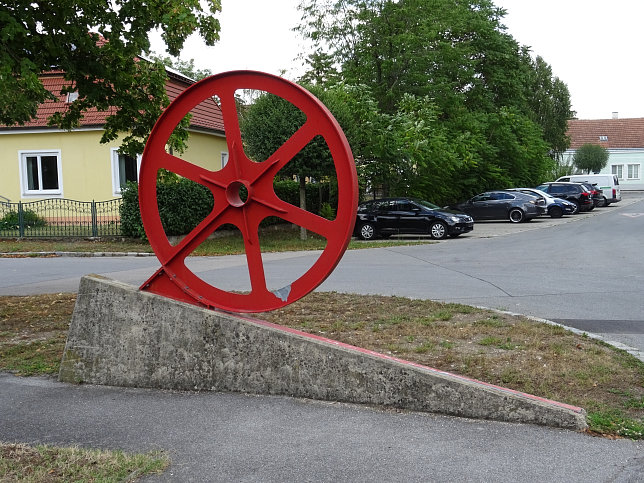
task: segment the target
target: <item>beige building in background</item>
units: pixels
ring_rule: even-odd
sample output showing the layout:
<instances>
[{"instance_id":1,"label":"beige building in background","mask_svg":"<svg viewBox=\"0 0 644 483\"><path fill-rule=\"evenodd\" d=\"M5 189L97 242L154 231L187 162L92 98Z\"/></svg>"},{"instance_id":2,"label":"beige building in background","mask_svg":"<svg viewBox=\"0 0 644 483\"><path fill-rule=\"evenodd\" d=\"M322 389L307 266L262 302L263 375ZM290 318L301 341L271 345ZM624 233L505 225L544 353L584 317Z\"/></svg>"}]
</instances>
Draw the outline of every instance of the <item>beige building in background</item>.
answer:
<instances>
[{"instance_id":1,"label":"beige building in background","mask_svg":"<svg viewBox=\"0 0 644 483\"><path fill-rule=\"evenodd\" d=\"M53 112L64 110L69 103L74 102L73 94L61 95L60 90L66 84L61 72L52 72L41 76L45 87L57 96L57 101L45 103L39 107L37 117L24 126L0 126L0 201L25 202L51 198L62 198L80 201L107 200L120 197L122 188L127 181L138 181L141 157L124 156L119 151L120 140L104 144L100 143L107 112L90 111L84 117L81 126L71 131L65 131L47 126L47 119ZM207 99L193 109L187 150L177 157L212 170L220 169L227 159L228 155L221 110L213 99ZM174 72L169 72L166 88L169 98L173 100L194 81Z\"/></svg>"}]
</instances>

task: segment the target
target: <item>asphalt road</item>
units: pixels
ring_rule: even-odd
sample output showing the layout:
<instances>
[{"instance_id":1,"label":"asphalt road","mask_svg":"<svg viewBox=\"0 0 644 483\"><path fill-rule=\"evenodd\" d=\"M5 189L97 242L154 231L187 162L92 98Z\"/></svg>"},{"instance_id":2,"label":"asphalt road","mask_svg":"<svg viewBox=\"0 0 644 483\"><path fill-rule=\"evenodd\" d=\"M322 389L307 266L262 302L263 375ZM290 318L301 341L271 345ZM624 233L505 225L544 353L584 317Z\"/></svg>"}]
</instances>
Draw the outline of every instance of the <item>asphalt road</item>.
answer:
<instances>
[{"instance_id":1,"label":"asphalt road","mask_svg":"<svg viewBox=\"0 0 644 483\"><path fill-rule=\"evenodd\" d=\"M427 245L347 251L335 270L317 290L370 294L396 295L461 303L498 309L553 320L644 351L644 259L641 255L644 237L644 194L625 192L623 201L589 213L556 219L544 218L517 225L506 222L477 222L473 233ZM160 266L155 257L113 257L97 258L61 257L57 258L0 259L0 294L15 295L49 292L76 291L81 275L96 273L139 286ZM244 255L227 257L189 257L187 266L211 285L228 290L249 290L250 284ZM318 252L264 254L264 267L270 289L281 289L305 273L317 259Z\"/></svg>"},{"instance_id":2,"label":"asphalt road","mask_svg":"<svg viewBox=\"0 0 644 483\"><path fill-rule=\"evenodd\" d=\"M116 448L128 451L166 450L173 463L163 475L148 479L157 482L296 482L518 482L640 482L644 469L644 445L627 440L610 440L573 432L542 427L445 417L436 415L375 410L363 407L277 397L264 397L219 393L186 393L152 390L68 385L41 378L18 378L0 373L0 440L69 445L75 444L97 448Z\"/></svg>"},{"instance_id":3,"label":"asphalt road","mask_svg":"<svg viewBox=\"0 0 644 483\"><path fill-rule=\"evenodd\" d=\"M547 428L401 412L283 398L213 393L189 393L62 384L47 378L20 378L0 373L0 440L79 445L141 451L160 448L169 452L173 463L166 473L150 481L565 481L640 482L644 473L644 444L623 440L615 441ZM594 328L597 332L642 346L644 262L640 252L644 225L644 201L634 197L590 215L561 220L539 220L523 225L477 223L474 234L430 245L350 251L319 289L364 293L396 294L499 308ZM0 294L75 291L82 274L97 273L136 285L149 277L159 265L154 257L94 258L0 259ZM211 284L228 289L242 289L248 285L244 257L190 258L189 266ZM278 288L289 283L313 263L316 253L266 255L265 262L271 285Z\"/></svg>"}]
</instances>

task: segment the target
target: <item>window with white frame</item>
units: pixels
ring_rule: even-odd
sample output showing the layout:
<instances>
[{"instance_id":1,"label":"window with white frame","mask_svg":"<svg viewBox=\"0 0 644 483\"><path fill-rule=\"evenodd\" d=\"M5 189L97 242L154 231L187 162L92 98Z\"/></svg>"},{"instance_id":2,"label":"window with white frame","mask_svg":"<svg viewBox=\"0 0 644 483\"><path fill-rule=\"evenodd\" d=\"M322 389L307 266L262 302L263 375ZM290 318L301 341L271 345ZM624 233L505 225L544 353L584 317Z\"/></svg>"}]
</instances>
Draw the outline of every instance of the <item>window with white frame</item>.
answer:
<instances>
[{"instance_id":1,"label":"window with white frame","mask_svg":"<svg viewBox=\"0 0 644 483\"><path fill-rule=\"evenodd\" d=\"M627 167L627 179L639 179L640 177L640 164L628 164Z\"/></svg>"},{"instance_id":2,"label":"window with white frame","mask_svg":"<svg viewBox=\"0 0 644 483\"><path fill-rule=\"evenodd\" d=\"M612 168L612 174L617 176L620 180L624 179L623 176L623 165L612 165L611 170Z\"/></svg>"},{"instance_id":3,"label":"window with white frame","mask_svg":"<svg viewBox=\"0 0 644 483\"><path fill-rule=\"evenodd\" d=\"M19 151L20 175L22 195L27 197L32 196L62 196L62 185L61 154L60 150L49 150L45 151Z\"/></svg>"},{"instance_id":4,"label":"window with white frame","mask_svg":"<svg viewBox=\"0 0 644 483\"><path fill-rule=\"evenodd\" d=\"M129 181L138 182L138 176L140 169L141 156L139 154L135 157L120 153L117 148L112 148L111 152L113 193L115 196L119 196Z\"/></svg>"},{"instance_id":5,"label":"window with white frame","mask_svg":"<svg viewBox=\"0 0 644 483\"><path fill-rule=\"evenodd\" d=\"M229 156L228 152L221 152L221 168L225 167L228 162Z\"/></svg>"}]
</instances>

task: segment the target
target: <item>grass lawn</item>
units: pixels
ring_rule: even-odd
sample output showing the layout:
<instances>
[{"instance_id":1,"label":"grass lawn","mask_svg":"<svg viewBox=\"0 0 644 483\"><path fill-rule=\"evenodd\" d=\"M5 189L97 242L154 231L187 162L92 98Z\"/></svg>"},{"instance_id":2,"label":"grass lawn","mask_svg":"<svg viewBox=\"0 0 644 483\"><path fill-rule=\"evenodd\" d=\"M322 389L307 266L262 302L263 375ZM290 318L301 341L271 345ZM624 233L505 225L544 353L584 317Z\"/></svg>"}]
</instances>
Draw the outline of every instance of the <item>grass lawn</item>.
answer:
<instances>
[{"instance_id":1,"label":"grass lawn","mask_svg":"<svg viewBox=\"0 0 644 483\"><path fill-rule=\"evenodd\" d=\"M28 253L47 252L128 252L153 253L150 243L139 240L121 238L106 240L67 239L8 239L0 240L0 252L12 256L24 256ZM300 240L298 231L282 227L277 229L271 228L262 231L260 235L260 241L263 252L295 251L304 250L322 250L326 245L326 240L314 234L309 233L307 240ZM244 243L240 233L205 240L191 255L206 256L232 255L245 253ZM383 240L366 242L354 239L350 242L348 249L358 249L387 246L396 246L433 242L427 237L416 240L395 240L389 241Z\"/></svg>"},{"instance_id":2,"label":"grass lawn","mask_svg":"<svg viewBox=\"0 0 644 483\"><path fill-rule=\"evenodd\" d=\"M120 451L98 450L90 450L73 447L65 448L39 445L31 446L20 444L0 443L0 481L5 482L13 481L36 482L115 482L134 481L145 475L160 473L169 465L169 458L163 453L130 454Z\"/></svg>"}]
</instances>

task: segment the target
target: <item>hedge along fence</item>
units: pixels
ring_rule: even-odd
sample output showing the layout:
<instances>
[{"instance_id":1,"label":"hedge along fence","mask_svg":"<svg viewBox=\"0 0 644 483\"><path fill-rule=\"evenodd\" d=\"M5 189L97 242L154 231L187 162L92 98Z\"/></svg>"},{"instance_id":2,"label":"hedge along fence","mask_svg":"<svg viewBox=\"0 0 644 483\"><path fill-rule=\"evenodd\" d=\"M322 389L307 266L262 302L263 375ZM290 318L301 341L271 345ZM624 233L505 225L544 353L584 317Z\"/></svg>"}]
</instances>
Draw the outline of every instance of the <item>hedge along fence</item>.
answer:
<instances>
[{"instance_id":1,"label":"hedge along fence","mask_svg":"<svg viewBox=\"0 0 644 483\"><path fill-rule=\"evenodd\" d=\"M52 198L30 202L0 202L0 237L9 238L103 237L108 236L120 236L120 227L119 212L121 203L120 199L87 202L60 198Z\"/></svg>"},{"instance_id":2,"label":"hedge along fence","mask_svg":"<svg viewBox=\"0 0 644 483\"><path fill-rule=\"evenodd\" d=\"M185 178L171 179L167 181L158 181L157 186L157 198L159 213L164 230L167 236L180 236L188 233L210 214L215 204L211 192L204 186ZM146 239L146 235L142 224L139 207L138 190L138 184L130 182L122 192L122 203L120 211L121 225L121 231L124 236ZM306 183L306 196L307 210L328 218L334 217L337 195L336 190L331 183ZM274 189L277 196L284 201L295 206L299 206L299 185L295 180L274 181ZM265 220L262 224L267 225L283 223L281 219L272 217Z\"/></svg>"}]
</instances>

